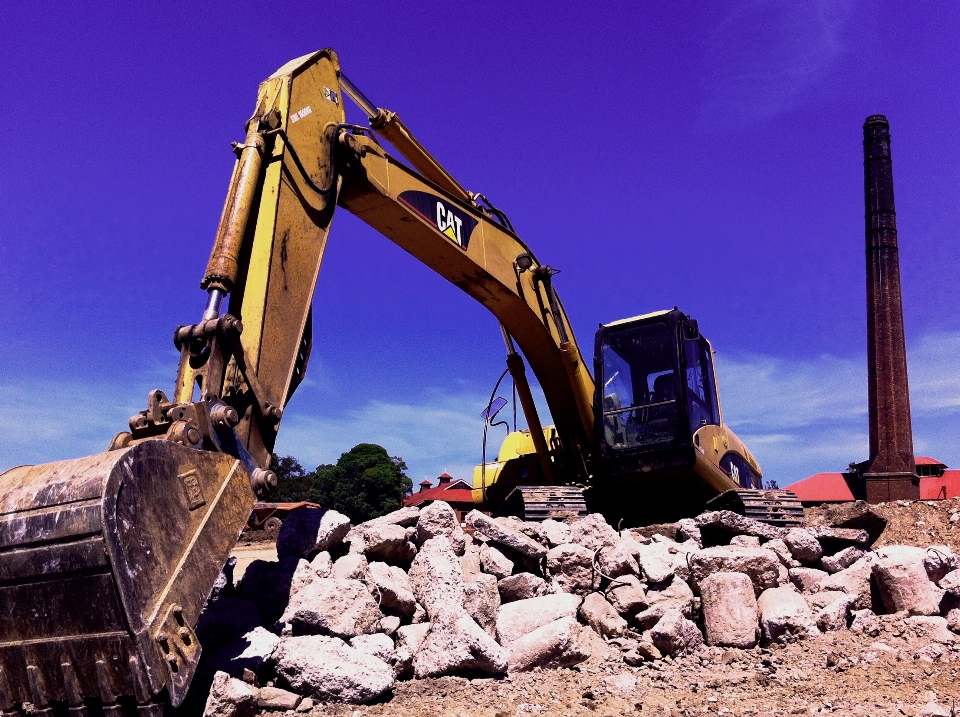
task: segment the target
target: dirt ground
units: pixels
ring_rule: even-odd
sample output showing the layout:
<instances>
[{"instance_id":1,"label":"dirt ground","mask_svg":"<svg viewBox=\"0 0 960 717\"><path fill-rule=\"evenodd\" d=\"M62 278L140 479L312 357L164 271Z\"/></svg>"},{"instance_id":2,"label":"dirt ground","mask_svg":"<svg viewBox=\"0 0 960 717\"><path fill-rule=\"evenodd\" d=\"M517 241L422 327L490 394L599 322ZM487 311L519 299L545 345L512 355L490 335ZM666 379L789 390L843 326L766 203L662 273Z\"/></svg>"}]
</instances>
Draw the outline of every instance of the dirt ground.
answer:
<instances>
[{"instance_id":1,"label":"dirt ground","mask_svg":"<svg viewBox=\"0 0 960 717\"><path fill-rule=\"evenodd\" d=\"M575 668L522 673L499 679L450 677L398 682L392 697L376 705L315 705L310 714L358 717L377 715L404 717L502 717L546 715L586 715L606 717L621 715L655 715L659 716L828 714L865 716L894 715L915 716L925 704L935 700L950 714L960 715L960 683L956 682L960 661L960 646L939 644L889 616L883 616L880 633L871 636L842 630L785 646L774 645L746 650L706 648L694 655L631 668L621 661L618 651L607 647L598 636L593 658ZM880 505L878 511L891 522L876 545L899 543L920 545L945 544L957 551L960 546L960 525L949 521L950 514L960 511L960 500L940 502ZM815 525L829 520L829 509L810 509L807 521Z\"/></svg>"}]
</instances>

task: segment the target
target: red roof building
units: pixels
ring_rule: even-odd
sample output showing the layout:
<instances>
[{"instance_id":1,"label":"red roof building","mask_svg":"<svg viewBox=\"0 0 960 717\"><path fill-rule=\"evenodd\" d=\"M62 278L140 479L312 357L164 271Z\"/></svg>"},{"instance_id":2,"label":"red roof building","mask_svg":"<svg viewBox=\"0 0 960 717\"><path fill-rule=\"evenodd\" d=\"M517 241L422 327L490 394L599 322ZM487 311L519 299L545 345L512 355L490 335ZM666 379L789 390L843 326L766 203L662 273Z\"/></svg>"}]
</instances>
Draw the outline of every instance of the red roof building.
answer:
<instances>
[{"instance_id":1,"label":"red roof building","mask_svg":"<svg viewBox=\"0 0 960 717\"><path fill-rule=\"evenodd\" d=\"M853 486L858 485L853 475L848 473L819 473L787 486L787 490L792 490L805 505L851 501L864 498L854 494ZM960 497L960 470L948 468L946 464L933 458L922 456L915 458L917 474L920 478L920 500L942 500Z\"/></svg>"},{"instance_id":2,"label":"red roof building","mask_svg":"<svg viewBox=\"0 0 960 717\"><path fill-rule=\"evenodd\" d=\"M418 506L422 507L436 500L441 500L448 503L456 512L458 520L463 524L464 516L476 507L473 501L472 487L462 480L456 479L445 472L437 478L437 486L433 487L431 481L425 480L420 483L420 490L404 498L404 506Z\"/></svg>"}]
</instances>

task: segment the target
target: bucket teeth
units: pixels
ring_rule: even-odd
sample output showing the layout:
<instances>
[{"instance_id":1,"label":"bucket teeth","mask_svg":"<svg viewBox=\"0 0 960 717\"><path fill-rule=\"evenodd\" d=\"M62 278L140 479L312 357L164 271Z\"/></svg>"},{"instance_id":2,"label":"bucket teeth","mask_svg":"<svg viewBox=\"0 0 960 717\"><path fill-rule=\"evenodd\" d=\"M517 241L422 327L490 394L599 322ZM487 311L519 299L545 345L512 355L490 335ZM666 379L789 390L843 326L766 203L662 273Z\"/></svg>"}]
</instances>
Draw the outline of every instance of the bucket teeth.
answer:
<instances>
[{"instance_id":1,"label":"bucket teeth","mask_svg":"<svg viewBox=\"0 0 960 717\"><path fill-rule=\"evenodd\" d=\"M14 706L13 697L8 677L4 667L0 664L0 714L4 715L12 711Z\"/></svg>"}]
</instances>

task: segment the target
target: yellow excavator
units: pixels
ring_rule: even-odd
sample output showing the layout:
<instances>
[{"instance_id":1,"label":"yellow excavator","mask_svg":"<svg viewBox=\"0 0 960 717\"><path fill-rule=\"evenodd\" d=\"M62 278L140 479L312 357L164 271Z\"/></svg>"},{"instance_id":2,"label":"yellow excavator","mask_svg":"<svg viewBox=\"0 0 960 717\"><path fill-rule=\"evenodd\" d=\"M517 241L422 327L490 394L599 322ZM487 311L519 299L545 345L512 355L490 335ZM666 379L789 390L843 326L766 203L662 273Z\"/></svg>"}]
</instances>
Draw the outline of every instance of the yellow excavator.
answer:
<instances>
[{"instance_id":1,"label":"yellow excavator","mask_svg":"<svg viewBox=\"0 0 960 717\"><path fill-rule=\"evenodd\" d=\"M760 488L760 470L752 456L722 423L710 347L692 320L676 309L603 325L597 335L593 383L552 280L554 270L540 262L514 231L505 215L482 195L468 192L416 141L395 113L377 108L341 73L336 53L326 49L291 61L262 83L244 141L234 145L237 159L210 260L201 284L209 296L199 323L178 327L173 335L181 360L171 396L157 389L102 455L12 469L0 476L0 716L11 717L28 702L39 717L67 710L75 717L102 709L106 717L160 715L166 703L182 704L202 651L193 627L252 509L256 496L277 484L269 466L284 408L304 377L312 345L311 302L333 216L338 205L353 213L484 305L499 320L507 347L507 361L531 431L510 436L495 464L480 467L479 497L491 510L560 516L582 498L613 520L692 515L715 495ZM531 394L521 353L540 382L554 423L544 429ZM343 103L346 94L371 118L369 127L347 124ZM383 149L386 140L407 164Z\"/></svg>"}]
</instances>

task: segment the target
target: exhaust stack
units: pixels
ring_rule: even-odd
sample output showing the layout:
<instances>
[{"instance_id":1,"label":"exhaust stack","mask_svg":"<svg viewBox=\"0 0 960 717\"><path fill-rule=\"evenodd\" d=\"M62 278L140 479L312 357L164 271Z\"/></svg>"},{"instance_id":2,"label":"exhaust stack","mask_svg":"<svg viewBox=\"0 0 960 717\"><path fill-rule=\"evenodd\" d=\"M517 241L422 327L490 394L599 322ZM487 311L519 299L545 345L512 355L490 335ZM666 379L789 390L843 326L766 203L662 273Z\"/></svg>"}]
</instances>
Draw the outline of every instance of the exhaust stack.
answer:
<instances>
[{"instance_id":1,"label":"exhaust stack","mask_svg":"<svg viewBox=\"0 0 960 717\"><path fill-rule=\"evenodd\" d=\"M868 504L896 500L919 500L920 493L914 457L903 320L889 127L884 115L872 115L866 119L864 127L865 207L867 282L869 426L870 456L859 472L864 480L865 497Z\"/></svg>"}]
</instances>

